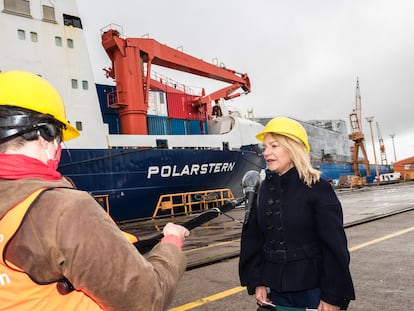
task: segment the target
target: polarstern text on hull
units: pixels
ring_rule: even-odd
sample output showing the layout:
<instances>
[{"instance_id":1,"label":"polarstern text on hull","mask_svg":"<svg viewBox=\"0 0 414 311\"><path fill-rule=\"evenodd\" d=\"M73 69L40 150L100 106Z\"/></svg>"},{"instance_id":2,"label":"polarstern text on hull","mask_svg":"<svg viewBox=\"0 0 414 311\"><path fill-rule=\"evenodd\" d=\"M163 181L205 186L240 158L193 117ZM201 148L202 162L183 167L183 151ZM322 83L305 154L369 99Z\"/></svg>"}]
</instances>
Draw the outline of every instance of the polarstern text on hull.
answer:
<instances>
[{"instance_id":1,"label":"polarstern text on hull","mask_svg":"<svg viewBox=\"0 0 414 311\"><path fill-rule=\"evenodd\" d=\"M164 178L184 176L185 175L200 175L213 174L233 171L236 163L234 162L219 162L217 163L191 164L181 167L177 165L150 166L148 168L147 178L149 179L155 176L159 176Z\"/></svg>"}]
</instances>

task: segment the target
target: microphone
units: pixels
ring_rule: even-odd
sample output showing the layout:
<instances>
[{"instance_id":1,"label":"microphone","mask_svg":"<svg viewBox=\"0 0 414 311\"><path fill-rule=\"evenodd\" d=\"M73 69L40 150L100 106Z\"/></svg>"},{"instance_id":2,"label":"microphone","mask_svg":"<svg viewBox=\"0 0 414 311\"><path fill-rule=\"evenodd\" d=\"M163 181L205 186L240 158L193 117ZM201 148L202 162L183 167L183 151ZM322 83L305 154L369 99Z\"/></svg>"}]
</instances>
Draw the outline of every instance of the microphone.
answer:
<instances>
[{"instance_id":1,"label":"microphone","mask_svg":"<svg viewBox=\"0 0 414 311\"><path fill-rule=\"evenodd\" d=\"M257 190L260 184L260 176L259 172L252 170L246 172L242 179L242 185L243 191L246 197L245 211L245 215L244 224L248 222L252 205L254 201L256 196Z\"/></svg>"}]
</instances>

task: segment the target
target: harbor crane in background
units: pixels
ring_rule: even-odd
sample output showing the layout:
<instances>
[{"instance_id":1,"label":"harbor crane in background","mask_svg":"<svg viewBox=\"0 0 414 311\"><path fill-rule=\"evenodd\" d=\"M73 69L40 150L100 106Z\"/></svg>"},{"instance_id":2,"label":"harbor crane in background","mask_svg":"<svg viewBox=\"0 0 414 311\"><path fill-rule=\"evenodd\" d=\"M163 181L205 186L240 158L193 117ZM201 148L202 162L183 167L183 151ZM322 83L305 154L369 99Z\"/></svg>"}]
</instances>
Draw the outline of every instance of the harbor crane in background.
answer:
<instances>
[{"instance_id":1,"label":"harbor crane in background","mask_svg":"<svg viewBox=\"0 0 414 311\"><path fill-rule=\"evenodd\" d=\"M379 124L380 123L376 122L377 131L379 142L380 154L381 164L385 164L386 165L388 164L386 155L384 142L382 137L380 129Z\"/></svg>"},{"instance_id":2,"label":"harbor crane in background","mask_svg":"<svg viewBox=\"0 0 414 311\"><path fill-rule=\"evenodd\" d=\"M373 116L369 117L366 117L367 122L369 123L370 129L372 146L373 150L373 154L374 158L375 166L376 173L375 178L378 184L380 180L379 171L377 159L375 146L374 135L373 136L372 122L374 118Z\"/></svg>"},{"instance_id":3,"label":"harbor crane in background","mask_svg":"<svg viewBox=\"0 0 414 311\"><path fill-rule=\"evenodd\" d=\"M392 139L392 143L394 156L394 162L395 162L397 161L395 149L395 144L394 142L395 134L390 134L390 138Z\"/></svg>"},{"instance_id":4,"label":"harbor crane in background","mask_svg":"<svg viewBox=\"0 0 414 311\"><path fill-rule=\"evenodd\" d=\"M362 131L361 106L361 97L359 85L359 80L357 77L356 89L355 108L350 115L351 134L348 135L349 139L355 143L351 148L352 166L355 176L362 177L360 172L359 165L361 163L365 164L366 168L367 176L370 176L370 168L368 159L364 144L364 135ZM361 151L363 157L361 160L359 157L359 151Z\"/></svg>"}]
</instances>

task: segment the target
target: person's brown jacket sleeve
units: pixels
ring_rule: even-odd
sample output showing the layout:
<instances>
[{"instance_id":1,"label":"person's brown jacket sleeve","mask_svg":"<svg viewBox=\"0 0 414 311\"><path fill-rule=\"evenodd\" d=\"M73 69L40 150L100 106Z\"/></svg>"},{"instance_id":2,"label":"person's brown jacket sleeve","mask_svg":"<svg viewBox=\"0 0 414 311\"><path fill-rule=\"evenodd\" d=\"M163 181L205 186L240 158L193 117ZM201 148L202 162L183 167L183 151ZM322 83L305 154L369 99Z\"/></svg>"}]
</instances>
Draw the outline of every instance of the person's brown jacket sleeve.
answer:
<instances>
[{"instance_id":1,"label":"person's brown jacket sleeve","mask_svg":"<svg viewBox=\"0 0 414 311\"><path fill-rule=\"evenodd\" d=\"M165 310L172 299L175 292L178 281L184 273L186 265L186 258L183 252L175 245L164 243L158 245L144 258L126 238L96 201L87 193L69 189L57 189L45 193L32 209L25 221L29 223L21 227L20 242L30 249L20 261L24 261L24 268L35 280L44 281L56 279L63 275L71 282L76 289L84 291L93 299L106 310L128 311L139 310L152 310L156 311ZM33 244L33 235L38 237Z\"/></svg>"}]
</instances>

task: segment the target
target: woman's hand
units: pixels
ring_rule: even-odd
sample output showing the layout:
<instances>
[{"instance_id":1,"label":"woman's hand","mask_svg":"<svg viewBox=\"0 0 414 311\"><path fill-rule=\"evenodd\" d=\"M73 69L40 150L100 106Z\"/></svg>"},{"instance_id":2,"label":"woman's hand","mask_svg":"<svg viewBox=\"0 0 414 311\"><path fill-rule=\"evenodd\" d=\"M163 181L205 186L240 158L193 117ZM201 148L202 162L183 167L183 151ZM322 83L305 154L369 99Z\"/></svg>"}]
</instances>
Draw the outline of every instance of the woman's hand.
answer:
<instances>
[{"instance_id":1,"label":"woman's hand","mask_svg":"<svg viewBox=\"0 0 414 311\"><path fill-rule=\"evenodd\" d=\"M338 311L341 309L337 306L333 305L327 303L322 300L321 300L317 310L320 311Z\"/></svg>"},{"instance_id":2,"label":"woman's hand","mask_svg":"<svg viewBox=\"0 0 414 311\"><path fill-rule=\"evenodd\" d=\"M262 302L272 302L268 299L267 295L267 291L265 286L258 286L260 287L256 287L255 291L255 295L256 301L258 305L262 306L266 305Z\"/></svg>"}]
</instances>

